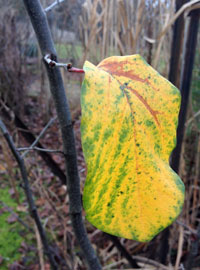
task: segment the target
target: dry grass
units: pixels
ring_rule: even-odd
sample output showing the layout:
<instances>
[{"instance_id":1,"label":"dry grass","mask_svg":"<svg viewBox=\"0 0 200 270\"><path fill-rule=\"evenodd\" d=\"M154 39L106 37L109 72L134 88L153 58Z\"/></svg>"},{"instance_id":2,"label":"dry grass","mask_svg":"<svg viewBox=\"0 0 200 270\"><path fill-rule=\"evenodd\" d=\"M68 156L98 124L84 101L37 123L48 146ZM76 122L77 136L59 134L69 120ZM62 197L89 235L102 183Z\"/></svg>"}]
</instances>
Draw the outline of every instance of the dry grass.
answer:
<instances>
[{"instance_id":1,"label":"dry grass","mask_svg":"<svg viewBox=\"0 0 200 270\"><path fill-rule=\"evenodd\" d=\"M140 0L137 1L133 0L86 0L82 7L79 25L81 40L84 48L84 52L81 64L87 59L96 64L103 59L112 55L128 55L138 53L145 57L150 64L157 69L164 75L167 76L169 68L170 54L170 46L172 38L172 26L176 19L183 13L187 14L191 9L198 8L199 5L197 0L194 0L186 4L175 14L175 0L169 1L154 0L150 1Z\"/></svg>"},{"instance_id":2,"label":"dry grass","mask_svg":"<svg viewBox=\"0 0 200 270\"><path fill-rule=\"evenodd\" d=\"M153 61L154 65L160 67L159 61L165 60L165 62L169 60L169 47L165 45L165 43L170 44L171 40L171 32L167 31L169 28L169 23L174 14L174 1L146 1L142 0L138 1L117 0L117 1L110 0L106 1L100 0L87 0L82 7L82 12L79 25L81 38L85 51L82 61L83 63L87 59L91 60L96 63L108 56L115 54L120 55L125 55L138 53ZM150 53L152 57L148 57Z\"/></svg>"}]
</instances>

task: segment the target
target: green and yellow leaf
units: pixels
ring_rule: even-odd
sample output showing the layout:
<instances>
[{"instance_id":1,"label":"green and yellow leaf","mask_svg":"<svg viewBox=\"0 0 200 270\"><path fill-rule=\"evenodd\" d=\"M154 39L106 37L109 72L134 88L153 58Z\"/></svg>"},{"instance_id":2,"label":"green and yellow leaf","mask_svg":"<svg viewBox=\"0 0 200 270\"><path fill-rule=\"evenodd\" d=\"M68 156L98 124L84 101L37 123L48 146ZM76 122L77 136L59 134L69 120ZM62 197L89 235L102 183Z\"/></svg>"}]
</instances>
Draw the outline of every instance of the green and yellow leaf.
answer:
<instances>
[{"instance_id":1,"label":"green and yellow leaf","mask_svg":"<svg viewBox=\"0 0 200 270\"><path fill-rule=\"evenodd\" d=\"M176 131L180 102L180 95L178 89L147 64L139 54L130 56L115 56L105 59L97 67L86 61L84 65L85 77L82 87L81 94L82 117L81 124L82 145L87 167L87 176L83 196L83 203L87 219L97 228L110 234L143 242L149 241L157 234L172 223L180 213L184 199L184 186L180 178L169 166L169 157L176 143Z\"/></svg>"}]
</instances>

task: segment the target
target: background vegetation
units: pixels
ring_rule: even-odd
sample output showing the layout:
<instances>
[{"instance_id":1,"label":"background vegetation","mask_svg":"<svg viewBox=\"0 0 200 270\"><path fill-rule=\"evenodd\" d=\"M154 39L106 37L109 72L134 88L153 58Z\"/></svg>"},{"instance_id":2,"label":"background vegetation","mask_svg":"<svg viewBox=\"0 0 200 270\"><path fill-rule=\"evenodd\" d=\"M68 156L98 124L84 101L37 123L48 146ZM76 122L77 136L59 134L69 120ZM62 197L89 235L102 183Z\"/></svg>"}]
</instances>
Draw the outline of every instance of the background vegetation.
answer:
<instances>
[{"instance_id":1,"label":"background vegetation","mask_svg":"<svg viewBox=\"0 0 200 270\"><path fill-rule=\"evenodd\" d=\"M66 0L47 13L48 22L50 26L60 62L72 62L73 66L81 67L86 59L96 64L103 59L111 55L123 55L139 53L167 79L169 73L174 16L175 12L175 1L163 0L70 0ZM13 137L17 147L30 147L30 135L37 137L46 125L55 115L55 110L36 38L23 5L22 1L9 1L1 0L2 6L0 13L0 114ZM199 243L200 239L200 113L200 50L200 31L198 31L198 38L192 80L188 111L179 173L186 186L186 198L182 213L176 222L170 227L169 244L165 266L160 266L162 249L162 233L149 243L140 243L120 238L120 243L125 247L131 256L139 261L143 269L190 269L191 257L193 262L193 268L200 269ZM19 170L2 136L0 136L0 269L49 269L49 265L45 258L38 232L29 215L27 203L23 194ZM62 269L86 269L83 255L74 236L69 216L69 200L60 174L54 172L59 170L64 171L64 160L61 153L46 153L56 164L53 173L52 168L39 151L29 151L25 157L26 164L31 185L42 222L52 245L57 255L56 260L62 265ZM82 152L79 127L81 114L80 103L80 86L83 79L82 75L72 74L62 69L64 82L70 105L76 140L76 147L78 155L78 167L81 180L81 190L83 189L86 172L85 164ZM117 246L108 236L96 229L85 220L89 237L99 257L104 269L130 269L129 264L122 254L118 251ZM41 145L47 149L63 150L57 119L55 119L40 140ZM180 68L184 66L184 53L190 18L188 14L192 8L188 5L183 17L185 24ZM41 0L43 7L47 7L53 1ZM180 87L182 69L179 69L180 79L178 83Z\"/></svg>"}]
</instances>

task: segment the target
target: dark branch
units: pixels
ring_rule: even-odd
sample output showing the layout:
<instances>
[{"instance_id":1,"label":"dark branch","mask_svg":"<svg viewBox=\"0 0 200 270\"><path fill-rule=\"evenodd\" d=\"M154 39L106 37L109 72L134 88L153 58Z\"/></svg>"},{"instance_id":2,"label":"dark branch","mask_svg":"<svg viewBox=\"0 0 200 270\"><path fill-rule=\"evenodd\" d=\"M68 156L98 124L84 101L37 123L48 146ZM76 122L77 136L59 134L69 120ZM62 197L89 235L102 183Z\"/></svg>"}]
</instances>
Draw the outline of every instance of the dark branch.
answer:
<instances>
[{"instance_id":1,"label":"dark branch","mask_svg":"<svg viewBox=\"0 0 200 270\"><path fill-rule=\"evenodd\" d=\"M45 62L50 85L51 92L54 100L59 122L60 124L63 141L63 145L65 158L68 192L69 194L70 212L72 224L76 237L81 247L91 270L100 270L101 266L87 235L82 218L82 210L80 188L80 182L78 172L75 142L70 112L60 71L57 67L52 68ZM47 21L46 15L40 4L39 0L23 0L24 3L30 18L38 40L43 57L49 54L52 60L56 62L57 57L56 52Z\"/></svg>"},{"instance_id":2,"label":"dark branch","mask_svg":"<svg viewBox=\"0 0 200 270\"><path fill-rule=\"evenodd\" d=\"M113 236L114 235L110 235L106 233L105 234L109 239L110 237L110 239L117 248L127 260L129 262L130 266L137 269L138 268L140 268L137 263L135 259L132 258L132 257L126 249L120 242L117 237Z\"/></svg>"},{"instance_id":3,"label":"dark branch","mask_svg":"<svg viewBox=\"0 0 200 270\"><path fill-rule=\"evenodd\" d=\"M57 270L57 263L56 263L52 254L49 247L45 232L38 214L37 209L34 202L31 189L30 188L26 169L23 158L20 155L17 151L15 145L4 124L0 118L0 128L3 134L3 135L7 142L17 162L20 169L24 187L25 192L29 207L29 211L31 215L35 222L39 232L44 249L45 253L48 257L50 263L53 270Z\"/></svg>"}]
</instances>

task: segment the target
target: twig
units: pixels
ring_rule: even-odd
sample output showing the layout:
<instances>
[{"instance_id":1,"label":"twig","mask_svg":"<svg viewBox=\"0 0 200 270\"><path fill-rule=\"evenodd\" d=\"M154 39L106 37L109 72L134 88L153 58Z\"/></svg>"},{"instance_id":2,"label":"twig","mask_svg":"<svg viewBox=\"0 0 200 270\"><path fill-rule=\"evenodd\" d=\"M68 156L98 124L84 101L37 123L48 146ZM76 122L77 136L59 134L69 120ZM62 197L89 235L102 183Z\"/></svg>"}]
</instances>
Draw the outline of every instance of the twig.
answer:
<instances>
[{"instance_id":1,"label":"twig","mask_svg":"<svg viewBox=\"0 0 200 270\"><path fill-rule=\"evenodd\" d=\"M44 56L45 63L46 62L49 66L50 67L61 67L65 68L68 72L79 73L85 73L83 69L79 69L74 67L73 68L71 63L59 63L51 59L51 56L48 54Z\"/></svg>"},{"instance_id":2,"label":"twig","mask_svg":"<svg viewBox=\"0 0 200 270\"><path fill-rule=\"evenodd\" d=\"M176 260L175 266L174 270L178 270L182 254L183 250L184 236L184 230L182 226L179 227L180 230L178 244L178 248Z\"/></svg>"},{"instance_id":3,"label":"twig","mask_svg":"<svg viewBox=\"0 0 200 270\"><path fill-rule=\"evenodd\" d=\"M6 127L0 118L0 128L3 134L3 135L7 142L19 166L24 186L24 189L28 203L31 216L34 220L40 234L41 240L43 244L45 252L49 259L49 261L53 270L57 270L57 264L54 259L53 255L50 250L46 236L45 232L38 214L37 209L34 202L32 192L29 185L29 182L26 169L23 158L20 155L17 151L17 150L11 136L9 134Z\"/></svg>"},{"instance_id":4,"label":"twig","mask_svg":"<svg viewBox=\"0 0 200 270\"><path fill-rule=\"evenodd\" d=\"M23 159L28 152L30 148L31 151L37 143L38 143L41 138L45 133L47 130L53 123L57 118L57 116L55 117L50 119L50 120L43 129L35 140L31 145L27 151L25 151L22 155L22 157Z\"/></svg>"},{"instance_id":5,"label":"twig","mask_svg":"<svg viewBox=\"0 0 200 270\"><path fill-rule=\"evenodd\" d=\"M157 267L159 269L164 270L168 270L170 269L166 266L160 263L159 263L156 261L140 256L136 255L138 256L132 256L132 258L139 262L150 265Z\"/></svg>"},{"instance_id":6,"label":"twig","mask_svg":"<svg viewBox=\"0 0 200 270\"><path fill-rule=\"evenodd\" d=\"M157 270L170 270L171 268L164 265L156 261L140 256L133 256L133 260L134 259L139 263L141 263L149 266L150 265L156 267ZM111 267L116 266L116 263L113 263L103 267L103 270L105 269L105 270L107 269L111 269ZM120 261L118 262L122 263L125 263L125 260L123 259ZM141 266L142 268L140 269L146 269L145 266ZM113 270L117 270L119 268L113 268ZM126 269L129 270L135 270L135 268L131 269Z\"/></svg>"},{"instance_id":7,"label":"twig","mask_svg":"<svg viewBox=\"0 0 200 270\"><path fill-rule=\"evenodd\" d=\"M24 151L28 152L33 150L45 152L52 153L56 153L65 155L64 154L64 152L60 150L48 149L38 147L34 146L36 147L27 147L17 148L17 151L22 152L20 151Z\"/></svg>"},{"instance_id":8,"label":"twig","mask_svg":"<svg viewBox=\"0 0 200 270\"><path fill-rule=\"evenodd\" d=\"M61 3L65 1L66 0L58 0L54 2L46 8L43 10L46 12L51 11L55 6L60 4Z\"/></svg>"},{"instance_id":9,"label":"twig","mask_svg":"<svg viewBox=\"0 0 200 270\"><path fill-rule=\"evenodd\" d=\"M34 224L35 233L37 242L38 252L39 259L40 263L41 270L45 270L45 265L44 261L43 248L40 237L38 229L36 225Z\"/></svg>"},{"instance_id":10,"label":"twig","mask_svg":"<svg viewBox=\"0 0 200 270\"><path fill-rule=\"evenodd\" d=\"M127 260L129 262L130 266L136 268L140 268L136 262L126 249L120 242L117 237L113 236L114 235L110 235L106 233L104 234L108 237L109 237L114 244L117 248Z\"/></svg>"},{"instance_id":11,"label":"twig","mask_svg":"<svg viewBox=\"0 0 200 270\"><path fill-rule=\"evenodd\" d=\"M70 213L72 225L77 239L82 249L85 258L89 266L89 270L101 270L102 268L99 261L89 240L87 234L82 217L82 207L80 189L80 180L78 172L77 160L74 134L70 111L66 96L61 74L59 69L57 67L51 68L47 61L51 60L57 62L56 50L53 42L48 24L46 15L41 5L39 0L23 0L25 6L30 18L37 37L42 54L45 58L46 67L51 91L55 105L61 130L63 141L63 149L64 147L67 180L69 199ZM47 57L47 54L51 55L51 58Z\"/></svg>"},{"instance_id":12,"label":"twig","mask_svg":"<svg viewBox=\"0 0 200 270\"><path fill-rule=\"evenodd\" d=\"M191 234L196 235L197 235L197 231L193 229L185 224L178 220L174 221L179 225L188 230Z\"/></svg>"},{"instance_id":13,"label":"twig","mask_svg":"<svg viewBox=\"0 0 200 270\"><path fill-rule=\"evenodd\" d=\"M198 116L200 115L200 110L198 111L189 119L187 121L185 124L186 127Z\"/></svg>"},{"instance_id":14,"label":"twig","mask_svg":"<svg viewBox=\"0 0 200 270\"><path fill-rule=\"evenodd\" d=\"M157 41L154 39L150 38L146 36L144 36L144 40L152 44L153 44Z\"/></svg>"},{"instance_id":15,"label":"twig","mask_svg":"<svg viewBox=\"0 0 200 270\"><path fill-rule=\"evenodd\" d=\"M54 160L49 153L40 151L39 150L39 154L47 165L51 170L61 181L63 185L66 185L66 177L63 171L60 167ZM36 139L32 132L28 129L28 128L16 114L15 117L15 123L19 130L20 128L21 132L22 135L29 144L32 144L35 140ZM39 141L38 144L37 144L39 148L44 148L42 144Z\"/></svg>"}]
</instances>

